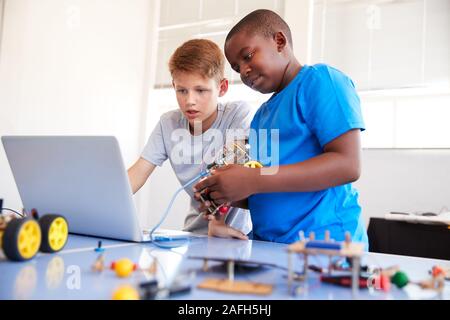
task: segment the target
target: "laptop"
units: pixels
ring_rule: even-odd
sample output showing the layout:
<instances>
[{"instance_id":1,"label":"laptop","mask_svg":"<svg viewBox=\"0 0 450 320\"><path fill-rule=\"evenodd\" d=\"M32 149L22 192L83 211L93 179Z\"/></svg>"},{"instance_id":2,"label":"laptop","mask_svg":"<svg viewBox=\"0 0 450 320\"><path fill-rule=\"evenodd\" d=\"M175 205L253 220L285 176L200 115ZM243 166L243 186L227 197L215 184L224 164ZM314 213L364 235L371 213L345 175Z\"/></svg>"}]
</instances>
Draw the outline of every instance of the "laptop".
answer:
<instances>
[{"instance_id":1,"label":"laptop","mask_svg":"<svg viewBox=\"0 0 450 320\"><path fill-rule=\"evenodd\" d=\"M2 142L23 204L27 213L34 208L41 214L55 213L63 215L68 221L70 233L138 242L150 241L150 230L142 230L139 223L137 211L133 199L131 189L117 139L112 136L2 136ZM192 233L182 231L164 230L159 230L154 233L154 238L162 241L174 239L182 240L188 238Z\"/></svg>"}]
</instances>

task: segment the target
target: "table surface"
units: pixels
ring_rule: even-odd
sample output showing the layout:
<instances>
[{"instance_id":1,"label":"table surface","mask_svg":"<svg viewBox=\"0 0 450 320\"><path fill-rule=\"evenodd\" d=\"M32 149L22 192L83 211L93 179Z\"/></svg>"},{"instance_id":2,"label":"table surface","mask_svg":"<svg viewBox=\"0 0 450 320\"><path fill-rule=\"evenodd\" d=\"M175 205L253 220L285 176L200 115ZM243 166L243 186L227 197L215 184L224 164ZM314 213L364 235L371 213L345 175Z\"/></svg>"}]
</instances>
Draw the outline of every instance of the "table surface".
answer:
<instances>
[{"instance_id":1,"label":"table surface","mask_svg":"<svg viewBox=\"0 0 450 320\"><path fill-rule=\"evenodd\" d=\"M122 285L129 284L138 288L139 284L156 278L160 288L169 287L175 283L190 284L192 288L189 292L170 297L172 299L222 299L250 299L254 300L269 299L324 299L328 300L349 299L450 299L450 282L446 281L444 293L439 296L433 291L420 289L417 285L411 284L401 290L393 286L389 292L370 289L360 289L355 297L350 288L321 283L318 274L310 271L306 282L295 282L294 287L288 288L287 273L288 256L285 244L256 241L248 241L202 237L193 239L181 246L170 249L159 248L150 243L134 243L103 239L105 265L109 266L115 260L126 257L136 263L143 269L151 265L157 258L156 274L138 270L127 278L120 278L111 270L107 269L100 273L92 271L92 266L99 254L94 250L97 246L98 238L75 235L70 235L66 246L61 252L53 254L40 253L29 262L10 262L0 252L0 299L111 299L114 291ZM208 272L203 270L203 260L192 257L201 257L231 259L258 262L264 264L259 267L253 263L235 269L235 280L248 281L273 285L273 292L269 295L233 294L210 291L197 288L198 284L207 278L227 278L227 273L223 263L210 260ZM363 264L384 267L398 265L414 282L429 278L429 270L435 265L450 267L450 261L374 253L366 253L362 260ZM318 256L313 256L308 258L311 264L326 266L328 260ZM294 256L294 270L301 272L303 265L303 256ZM163 294L158 298L168 299Z\"/></svg>"}]
</instances>

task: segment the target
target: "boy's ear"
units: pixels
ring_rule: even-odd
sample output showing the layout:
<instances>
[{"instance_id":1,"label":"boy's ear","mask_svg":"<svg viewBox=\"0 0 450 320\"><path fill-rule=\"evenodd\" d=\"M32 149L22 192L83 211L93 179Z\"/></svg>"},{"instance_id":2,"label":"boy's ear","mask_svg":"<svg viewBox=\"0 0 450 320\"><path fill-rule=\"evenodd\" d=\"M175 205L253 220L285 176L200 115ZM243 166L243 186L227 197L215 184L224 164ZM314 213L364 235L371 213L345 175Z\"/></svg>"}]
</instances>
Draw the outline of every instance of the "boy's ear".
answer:
<instances>
[{"instance_id":1,"label":"boy's ear","mask_svg":"<svg viewBox=\"0 0 450 320\"><path fill-rule=\"evenodd\" d=\"M283 51L287 44L287 38L285 34L283 32L279 31L274 34L274 40L277 46L277 48L278 52L279 52Z\"/></svg>"},{"instance_id":2,"label":"boy's ear","mask_svg":"<svg viewBox=\"0 0 450 320\"><path fill-rule=\"evenodd\" d=\"M219 84L219 97L221 97L225 95L228 90L228 88L229 84L228 79L225 78L221 80Z\"/></svg>"}]
</instances>

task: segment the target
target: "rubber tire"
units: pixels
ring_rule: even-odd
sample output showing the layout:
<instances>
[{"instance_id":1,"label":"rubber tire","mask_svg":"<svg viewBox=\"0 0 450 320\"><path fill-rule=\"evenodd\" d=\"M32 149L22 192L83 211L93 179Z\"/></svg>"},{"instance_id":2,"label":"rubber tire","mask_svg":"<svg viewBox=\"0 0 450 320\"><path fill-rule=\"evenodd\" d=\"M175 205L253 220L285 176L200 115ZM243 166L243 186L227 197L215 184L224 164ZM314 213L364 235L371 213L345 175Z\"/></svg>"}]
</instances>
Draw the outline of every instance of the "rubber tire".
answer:
<instances>
[{"instance_id":1,"label":"rubber tire","mask_svg":"<svg viewBox=\"0 0 450 320\"><path fill-rule=\"evenodd\" d=\"M67 242L68 237L66 235L66 239L65 242L59 250L53 250L50 245L49 242L49 233L50 227L54 220L58 218L61 218L65 220L67 225L68 225L68 223L66 219L61 215L55 214L49 214L42 216L39 220L39 224L41 228L42 235L42 239L40 249L41 252L50 253L52 253L60 251L64 248Z\"/></svg>"},{"instance_id":2,"label":"rubber tire","mask_svg":"<svg viewBox=\"0 0 450 320\"><path fill-rule=\"evenodd\" d=\"M17 244L19 232L23 224L33 218L24 218L22 219L12 219L8 224L4 232L3 237L2 245L5 256L10 260L15 261L26 261L32 259L36 254L29 258L24 258L19 252ZM41 237L41 244L42 242L42 235Z\"/></svg>"}]
</instances>

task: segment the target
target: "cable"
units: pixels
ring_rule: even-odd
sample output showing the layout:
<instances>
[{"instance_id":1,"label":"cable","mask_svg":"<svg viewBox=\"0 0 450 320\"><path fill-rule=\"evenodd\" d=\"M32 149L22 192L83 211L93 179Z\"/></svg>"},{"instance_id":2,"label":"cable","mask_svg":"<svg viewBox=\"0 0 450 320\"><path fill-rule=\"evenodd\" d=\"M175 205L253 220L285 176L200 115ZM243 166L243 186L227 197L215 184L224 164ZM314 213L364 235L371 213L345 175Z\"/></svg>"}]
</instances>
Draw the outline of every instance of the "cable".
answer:
<instances>
[{"instance_id":1,"label":"cable","mask_svg":"<svg viewBox=\"0 0 450 320\"><path fill-rule=\"evenodd\" d=\"M164 237L159 240L153 239L153 234L161 225L164 222L168 215L178 194L187 187L202 178L209 174L209 170L205 170L195 177L180 187L175 193L172 198L161 219L156 225L150 232L150 239L152 243L159 247L164 248L174 248L180 246L188 241L188 239L177 239L168 237ZM173 244L173 242L180 242L181 240L182 244Z\"/></svg>"},{"instance_id":2,"label":"cable","mask_svg":"<svg viewBox=\"0 0 450 320\"><path fill-rule=\"evenodd\" d=\"M22 214L15 210L8 208L7 208L3 207L5 208L0 208L0 212L4 210L9 211L10 211L16 214L22 218L25 218L26 216Z\"/></svg>"}]
</instances>

